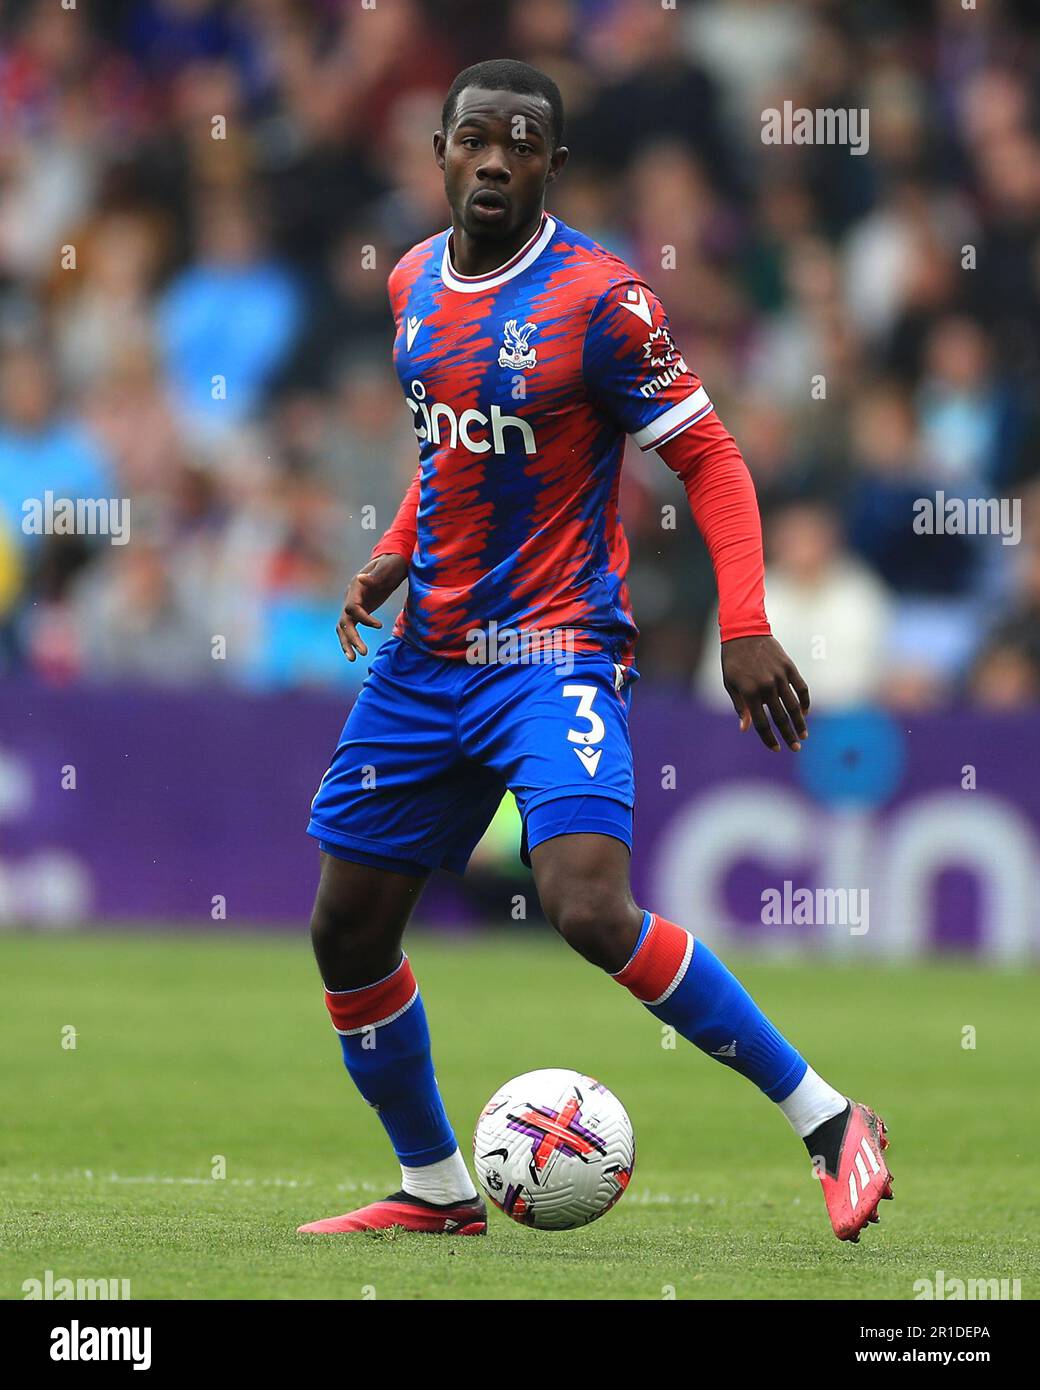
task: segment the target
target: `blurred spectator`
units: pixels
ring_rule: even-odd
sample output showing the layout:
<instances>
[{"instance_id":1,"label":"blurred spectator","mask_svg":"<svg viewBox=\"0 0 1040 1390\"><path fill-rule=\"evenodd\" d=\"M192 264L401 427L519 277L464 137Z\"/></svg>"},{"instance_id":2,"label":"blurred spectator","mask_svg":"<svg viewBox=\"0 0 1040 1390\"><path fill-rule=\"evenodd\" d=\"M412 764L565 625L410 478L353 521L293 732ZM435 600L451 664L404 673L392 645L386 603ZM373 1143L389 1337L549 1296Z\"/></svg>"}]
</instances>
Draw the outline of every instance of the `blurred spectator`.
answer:
<instances>
[{"instance_id":1,"label":"blurred spectator","mask_svg":"<svg viewBox=\"0 0 1040 1390\"><path fill-rule=\"evenodd\" d=\"M829 507L816 501L792 502L774 514L767 530L767 605L772 629L809 684L814 708L831 708L859 704L875 699L883 689L885 672L885 646L890 616L890 598L884 586L868 568L843 550L837 518ZM720 682L717 642L706 641L697 681L698 694L723 708L729 699Z\"/></svg>"},{"instance_id":2,"label":"blurred spectator","mask_svg":"<svg viewBox=\"0 0 1040 1390\"><path fill-rule=\"evenodd\" d=\"M1010 625L1001 629L983 649L973 666L969 687L975 703L984 708L996 710L1005 710L1040 704L1040 637L1034 624L1017 627Z\"/></svg>"},{"instance_id":3,"label":"blurred spectator","mask_svg":"<svg viewBox=\"0 0 1040 1390\"><path fill-rule=\"evenodd\" d=\"M16 659L15 634L12 621L15 603L21 588L22 576L17 547L13 532L6 518L0 513L0 675L13 668Z\"/></svg>"},{"instance_id":4,"label":"blurred spectator","mask_svg":"<svg viewBox=\"0 0 1040 1390\"><path fill-rule=\"evenodd\" d=\"M664 298L677 341L741 445L758 488L768 543L768 602L774 628L824 703L878 696L912 707L960 698L1004 705L1035 701L1040 595L1034 479L1040 471L1040 140L1031 70L1038 28L1026 5L864 8L846 0L695 0L674 9L637 0L399 0L369 8L330 0L146 0L66 9L47 0L22 0L0 11L0 667L46 678L226 682L248 685L357 684L365 667L344 662L333 629L344 586L392 515L416 467L414 432L393 371L386 276L400 253L449 222L431 143L446 88L459 68L490 54L509 52L552 71L564 93L571 164L549 193L549 208L629 261ZM620 493L644 676L698 685L720 699L711 565L667 469L629 447ZM57 495L131 499L131 543L23 533L23 502L49 489ZM937 494L1023 499L1023 542L1005 548L998 537L918 534L914 503ZM762 110L788 100L795 106L870 109L869 153L855 156L841 144L763 144ZM661 526L665 505L677 506L677 528Z\"/></svg>"},{"instance_id":5,"label":"blurred spectator","mask_svg":"<svg viewBox=\"0 0 1040 1390\"><path fill-rule=\"evenodd\" d=\"M947 491L973 496L989 495L1009 478L1021 419L1009 390L995 375L991 342L980 325L966 317L948 316L938 321L927 339L923 374L918 395L924 457L932 480Z\"/></svg>"},{"instance_id":6,"label":"blurred spectator","mask_svg":"<svg viewBox=\"0 0 1040 1390\"><path fill-rule=\"evenodd\" d=\"M209 633L205 630L204 615L196 612L181 589L169 557L153 541L138 535L131 546L113 548L79 591L74 613L78 661L85 675L99 679L146 680L172 684L190 684L206 678L208 665L213 664Z\"/></svg>"},{"instance_id":7,"label":"blurred spectator","mask_svg":"<svg viewBox=\"0 0 1040 1390\"><path fill-rule=\"evenodd\" d=\"M30 348L13 348L0 356L0 512L26 543L32 538L23 529L27 499L42 499L46 491L65 498L111 496L111 469L99 446L79 420L61 413L55 398L53 378L43 352Z\"/></svg>"},{"instance_id":8,"label":"blurred spectator","mask_svg":"<svg viewBox=\"0 0 1040 1390\"><path fill-rule=\"evenodd\" d=\"M177 404L189 424L220 430L250 415L260 404L264 389L292 346L299 324L299 294L293 275L266 257L257 220L259 212L234 195L213 195L201 209L196 262L178 275L166 291L158 308L158 333Z\"/></svg>"},{"instance_id":9,"label":"blurred spectator","mask_svg":"<svg viewBox=\"0 0 1040 1390\"><path fill-rule=\"evenodd\" d=\"M335 242L324 266L311 276L299 337L276 382L279 389L294 388L311 392L330 391L347 357L372 357L379 346L385 371L391 371L390 355L393 344L393 326L388 307L386 279L395 258L380 227L352 225Z\"/></svg>"},{"instance_id":10,"label":"blurred spectator","mask_svg":"<svg viewBox=\"0 0 1040 1390\"><path fill-rule=\"evenodd\" d=\"M972 587L979 574L980 545L1000 548L999 537L977 537L914 528L915 509L922 498L942 510L934 500L944 484L921 446L920 423L905 392L893 382L864 387L852 415L853 478L847 508L850 541L854 550L875 569L897 595L888 636L888 659L891 669L886 688L894 703L915 707L937 703L942 689L952 689L970 657L983 616L982 600Z\"/></svg>"},{"instance_id":11,"label":"blurred spectator","mask_svg":"<svg viewBox=\"0 0 1040 1390\"><path fill-rule=\"evenodd\" d=\"M152 296L163 255L163 230L153 216L117 211L98 218L77 240L79 262L75 273L59 272L57 301L53 313L56 365L64 385L75 394L103 384L118 363L152 355L154 338Z\"/></svg>"},{"instance_id":12,"label":"blurred spectator","mask_svg":"<svg viewBox=\"0 0 1040 1390\"><path fill-rule=\"evenodd\" d=\"M972 572L971 545L964 535L919 534L913 529L914 503L919 497L933 495L943 482L933 471L933 461L924 454L920 433L920 422L904 389L894 382L863 383L852 412L852 476L847 509L851 545L895 591L905 594L964 594Z\"/></svg>"},{"instance_id":13,"label":"blurred spectator","mask_svg":"<svg viewBox=\"0 0 1040 1390\"><path fill-rule=\"evenodd\" d=\"M969 674L968 692L975 701L987 707L1008 708L1040 703L1040 483L1034 483L1023 496L1023 531L1021 543L1015 550L1012 572L1013 585L1008 610L985 636Z\"/></svg>"}]
</instances>

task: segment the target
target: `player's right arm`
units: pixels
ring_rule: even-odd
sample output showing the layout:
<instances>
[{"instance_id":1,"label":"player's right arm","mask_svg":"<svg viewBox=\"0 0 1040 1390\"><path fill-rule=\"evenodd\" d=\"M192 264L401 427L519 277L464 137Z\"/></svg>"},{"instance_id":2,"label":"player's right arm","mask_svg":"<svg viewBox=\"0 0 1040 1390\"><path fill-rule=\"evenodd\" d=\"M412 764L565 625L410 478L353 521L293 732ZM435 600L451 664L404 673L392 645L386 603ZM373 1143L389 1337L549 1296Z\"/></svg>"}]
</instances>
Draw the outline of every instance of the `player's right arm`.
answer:
<instances>
[{"instance_id":1,"label":"player's right arm","mask_svg":"<svg viewBox=\"0 0 1040 1390\"><path fill-rule=\"evenodd\" d=\"M350 662L358 655L368 655L368 647L356 629L360 625L381 629L384 624L372 614L400 585L406 577L417 534L416 515L419 496L419 472L418 468L392 524L373 549L371 558L351 580L346 590L343 607L336 629L342 649Z\"/></svg>"},{"instance_id":2,"label":"player's right arm","mask_svg":"<svg viewBox=\"0 0 1040 1390\"><path fill-rule=\"evenodd\" d=\"M420 470L418 466L391 525L374 547L369 560L348 584L340 617L336 628L342 650L350 661L368 653L367 645L356 630L359 625L382 629L383 623L372 614L405 581L417 538L417 514L420 490ZM404 301L400 283L402 261L391 272L387 284L391 313L399 330Z\"/></svg>"}]
</instances>

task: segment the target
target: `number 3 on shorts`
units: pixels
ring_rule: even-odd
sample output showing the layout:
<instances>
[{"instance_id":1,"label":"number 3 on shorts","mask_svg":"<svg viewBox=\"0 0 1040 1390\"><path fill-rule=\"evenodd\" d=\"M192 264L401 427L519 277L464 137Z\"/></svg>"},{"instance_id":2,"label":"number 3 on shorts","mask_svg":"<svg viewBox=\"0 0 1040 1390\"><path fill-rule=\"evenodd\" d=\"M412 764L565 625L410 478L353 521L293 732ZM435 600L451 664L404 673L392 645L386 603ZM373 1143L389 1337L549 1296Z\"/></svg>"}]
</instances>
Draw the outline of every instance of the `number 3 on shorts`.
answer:
<instances>
[{"instance_id":1,"label":"number 3 on shorts","mask_svg":"<svg viewBox=\"0 0 1040 1390\"><path fill-rule=\"evenodd\" d=\"M576 712L577 718L588 721L590 728L586 731L572 728L567 731L567 738L571 743L585 745L597 744L604 738L606 730L603 720L591 707L598 691L596 686L569 684L563 687L563 695L564 699L577 698L579 702Z\"/></svg>"}]
</instances>

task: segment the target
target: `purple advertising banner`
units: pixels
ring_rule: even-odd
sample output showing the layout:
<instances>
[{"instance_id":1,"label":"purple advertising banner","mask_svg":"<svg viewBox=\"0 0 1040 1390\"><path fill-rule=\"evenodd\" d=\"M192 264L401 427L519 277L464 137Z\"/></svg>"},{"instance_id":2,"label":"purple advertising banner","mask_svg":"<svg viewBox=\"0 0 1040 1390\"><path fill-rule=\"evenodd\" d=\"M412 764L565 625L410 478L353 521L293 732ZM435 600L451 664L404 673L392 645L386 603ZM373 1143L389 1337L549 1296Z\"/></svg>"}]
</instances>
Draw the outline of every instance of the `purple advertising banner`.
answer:
<instances>
[{"instance_id":1,"label":"purple advertising banner","mask_svg":"<svg viewBox=\"0 0 1040 1390\"><path fill-rule=\"evenodd\" d=\"M644 684L636 689L631 722L638 786L633 875L637 899L709 940L771 952L797 950L909 955L935 949L969 950L1007 961L1035 957L1040 936L1040 787L1034 751L1040 722L1035 715L890 715L868 711L816 717L802 754L771 754L731 716L706 711L684 698ZM348 702L329 694L251 695L228 691L182 692L45 687L10 681L0 688L0 925L118 922L306 926L316 878L317 846L304 834L309 803L337 741ZM423 903L424 919L459 920L469 909L463 884L437 874Z\"/></svg>"}]
</instances>

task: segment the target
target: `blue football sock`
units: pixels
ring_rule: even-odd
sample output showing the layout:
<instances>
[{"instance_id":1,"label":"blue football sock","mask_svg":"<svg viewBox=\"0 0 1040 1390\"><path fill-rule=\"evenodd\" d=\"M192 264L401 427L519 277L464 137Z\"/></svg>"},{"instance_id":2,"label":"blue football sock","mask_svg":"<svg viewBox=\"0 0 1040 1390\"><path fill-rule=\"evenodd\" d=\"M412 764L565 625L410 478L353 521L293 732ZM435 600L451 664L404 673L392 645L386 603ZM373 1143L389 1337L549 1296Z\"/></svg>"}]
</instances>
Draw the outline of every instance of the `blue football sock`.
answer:
<instances>
[{"instance_id":1,"label":"blue football sock","mask_svg":"<svg viewBox=\"0 0 1040 1390\"><path fill-rule=\"evenodd\" d=\"M688 931L646 911L637 946L625 967L613 976L647 1006L650 1012L707 1054L751 1079L771 1100L782 1101L793 1091L807 1071L807 1063L765 1016L738 980L702 941L695 941Z\"/></svg>"},{"instance_id":2,"label":"blue football sock","mask_svg":"<svg viewBox=\"0 0 1040 1390\"><path fill-rule=\"evenodd\" d=\"M346 1068L364 1099L376 1109L401 1164L414 1168L433 1164L451 1156L459 1147L440 1098L433 1067L428 1027L422 1000L407 958L403 956L398 968L383 980L355 990L325 992L325 1001L340 1040Z\"/></svg>"}]
</instances>

